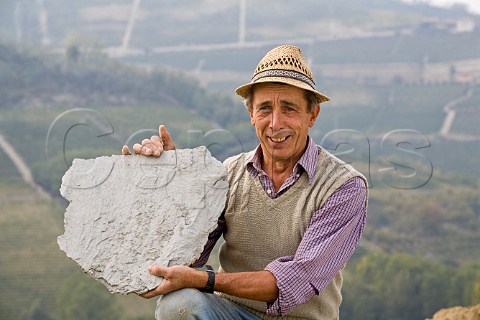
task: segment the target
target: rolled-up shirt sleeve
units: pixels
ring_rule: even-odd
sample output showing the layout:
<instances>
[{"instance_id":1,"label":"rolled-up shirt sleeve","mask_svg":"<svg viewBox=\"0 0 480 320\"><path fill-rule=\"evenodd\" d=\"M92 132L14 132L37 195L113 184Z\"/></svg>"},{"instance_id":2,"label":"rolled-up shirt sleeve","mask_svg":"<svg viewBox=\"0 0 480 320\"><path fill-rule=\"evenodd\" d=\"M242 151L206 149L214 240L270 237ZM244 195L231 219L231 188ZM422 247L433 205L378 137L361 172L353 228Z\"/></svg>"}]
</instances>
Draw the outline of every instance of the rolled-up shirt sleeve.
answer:
<instances>
[{"instance_id":1,"label":"rolled-up shirt sleeve","mask_svg":"<svg viewBox=\"0 0 480 320\"><path fill-rule=\"evenodd\" d=\"M272 303L267 304L267 313L274 315L285 315L293 308L308 301L315 295L319 295L332 280L337 272L344 266L355 250L365 226L366 218L367 189L365 183L361 178L356 177L349 180L331 195L320 209L314 212L303 238L294 256L281 257L267 265L265 269L271 272L276 278L280 296Z\"/></svg>"}]
</instances>

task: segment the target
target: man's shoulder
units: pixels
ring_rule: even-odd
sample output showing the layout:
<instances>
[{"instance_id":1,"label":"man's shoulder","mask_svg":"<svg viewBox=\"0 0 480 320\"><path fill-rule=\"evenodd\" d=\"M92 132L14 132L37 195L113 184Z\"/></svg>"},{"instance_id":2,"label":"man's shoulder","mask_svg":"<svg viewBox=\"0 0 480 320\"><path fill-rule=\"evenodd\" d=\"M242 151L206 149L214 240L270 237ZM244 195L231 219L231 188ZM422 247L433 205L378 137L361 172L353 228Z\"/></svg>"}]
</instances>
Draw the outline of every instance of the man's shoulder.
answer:
<instances>
[{"instance_id":1,"label":"man's shoulder","mask_svg":"<svg viewBox=\"0 0 480 320\"><path fill-rule=\"evenodd\" d=\"M255 150L251 150L253 151L245 152L241 153L230 157L224 160L223 164L227 170L227 171L238 165L246 165L247 162L252 159L253 156L255 152Z\"/></svg>"},{"instance_id":2,"label":"man's shoulder","mask_svg":"<svg viewBox=\"0 0 480 320\"><path fill-rule=\"evenodd\" d=\"M324 148L319 146L320 150L317 163L317 169L323 167L323 169L329 171L334 169L343 175L346 175L352 177L357 176L361 178L366 181L366 179L360 171L359 171L350 164L344 161L328 151ZM333 169L327 169L328 167Z\"/></svg>"},{"instance_id":3,"label":"man's shoulder","mask_svg":"<svg viewBox=\"0 0 480 320\"><path fill-rule=\"evenodd\" d=\"M339 165L343 165L347 163L330 152L326 149L322 147L317 145L319 152L317 160L317 165L321 165L323 163L335 163Z\"/></svg>"}]
</instances>

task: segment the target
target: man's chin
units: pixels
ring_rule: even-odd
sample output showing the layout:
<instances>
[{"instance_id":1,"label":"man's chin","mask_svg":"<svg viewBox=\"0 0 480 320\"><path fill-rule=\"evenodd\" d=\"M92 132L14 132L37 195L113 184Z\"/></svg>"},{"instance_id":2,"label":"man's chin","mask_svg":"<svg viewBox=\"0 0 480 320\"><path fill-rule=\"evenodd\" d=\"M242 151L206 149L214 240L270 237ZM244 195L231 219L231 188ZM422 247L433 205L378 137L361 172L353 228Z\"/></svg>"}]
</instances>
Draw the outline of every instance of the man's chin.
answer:
<instances>
[{"instance_id":1,"label":"man's chin","mask_svg":"<svg viewBox=\"0 0 480 320\"><path fill-rule=\"evenodd\" d=\"M293 157L290 153L286 153L276 152L276 154L274 149L274 154L273 152L272 157L273 161L288 161L293 159Z\"/></svg>"}]
</instances>

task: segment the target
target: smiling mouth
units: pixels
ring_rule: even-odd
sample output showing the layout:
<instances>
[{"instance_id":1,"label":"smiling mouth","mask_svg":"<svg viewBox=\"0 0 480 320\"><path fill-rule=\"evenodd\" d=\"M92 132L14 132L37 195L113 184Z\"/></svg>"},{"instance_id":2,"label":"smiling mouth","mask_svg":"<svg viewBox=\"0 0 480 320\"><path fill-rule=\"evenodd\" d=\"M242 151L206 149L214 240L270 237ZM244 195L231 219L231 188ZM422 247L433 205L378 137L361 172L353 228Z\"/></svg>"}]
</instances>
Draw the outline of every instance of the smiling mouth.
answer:
<instances>
[{"instance_id":1,"label":"smiling mouth","mask_svg":"<svg viewBox=\"0 0 480 320\"><path fill-rule=\"evenodd\" d=\"M270 137L270 138L273 142L278 143L285 141L288 137L289 136L286 136L282 137Z\"/></svg>"},{"instance_id":2,"label":"smiling mouth","mask_svg":"<svg viewBox=\"0 0 480 320\"><path fill-rule=\"evenodd\" d=\"M285 141L290 137L291 137L294 132L292 131L294 130L286 129L283 129L279 130L270 134L267 134L268 138L274 143L281 143Z\"/></svg>"}]
</instances>

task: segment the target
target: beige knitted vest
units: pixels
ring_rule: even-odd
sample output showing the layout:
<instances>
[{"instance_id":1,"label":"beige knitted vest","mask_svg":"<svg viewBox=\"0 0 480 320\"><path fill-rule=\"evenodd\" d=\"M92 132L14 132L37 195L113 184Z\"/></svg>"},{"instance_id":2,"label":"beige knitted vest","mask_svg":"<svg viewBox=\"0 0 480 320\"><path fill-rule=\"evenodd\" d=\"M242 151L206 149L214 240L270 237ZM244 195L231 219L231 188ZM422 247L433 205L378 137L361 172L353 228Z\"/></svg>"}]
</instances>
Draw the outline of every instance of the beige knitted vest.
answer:
<instances>
[{"instance_id":1,"label":"beige knitted vest","mask_svg":"<svg viewBox=\"0 0 480 320\"><path fill-rule=\"evenodd\" d=\"M298 181L285 193L276 199L272 199L265 193L258 179L253 179L246 169L246 163L253 155L253 151L230 158L225 161L230 185L225 214L227 225L227 231L224 235L225 241L220 250L220 272L233 272L256 271L264 270L268 263L282 256L293 256L311 219L313 212L319 209L333 192L351 178L358 176L366 181L364 177L352 167L322 149L317 164L315 175L310 184L306 173L302 174ZM338 319L341 296L342 275L340 270L330 283L319 295L315 296L306 303L298 306L281 319L302 319L329 320ZM263 319L279 319L279 316L270 316L266 314L266 303L222 294L223 297L240 305Z\"/></svg>"}]
</instances>

